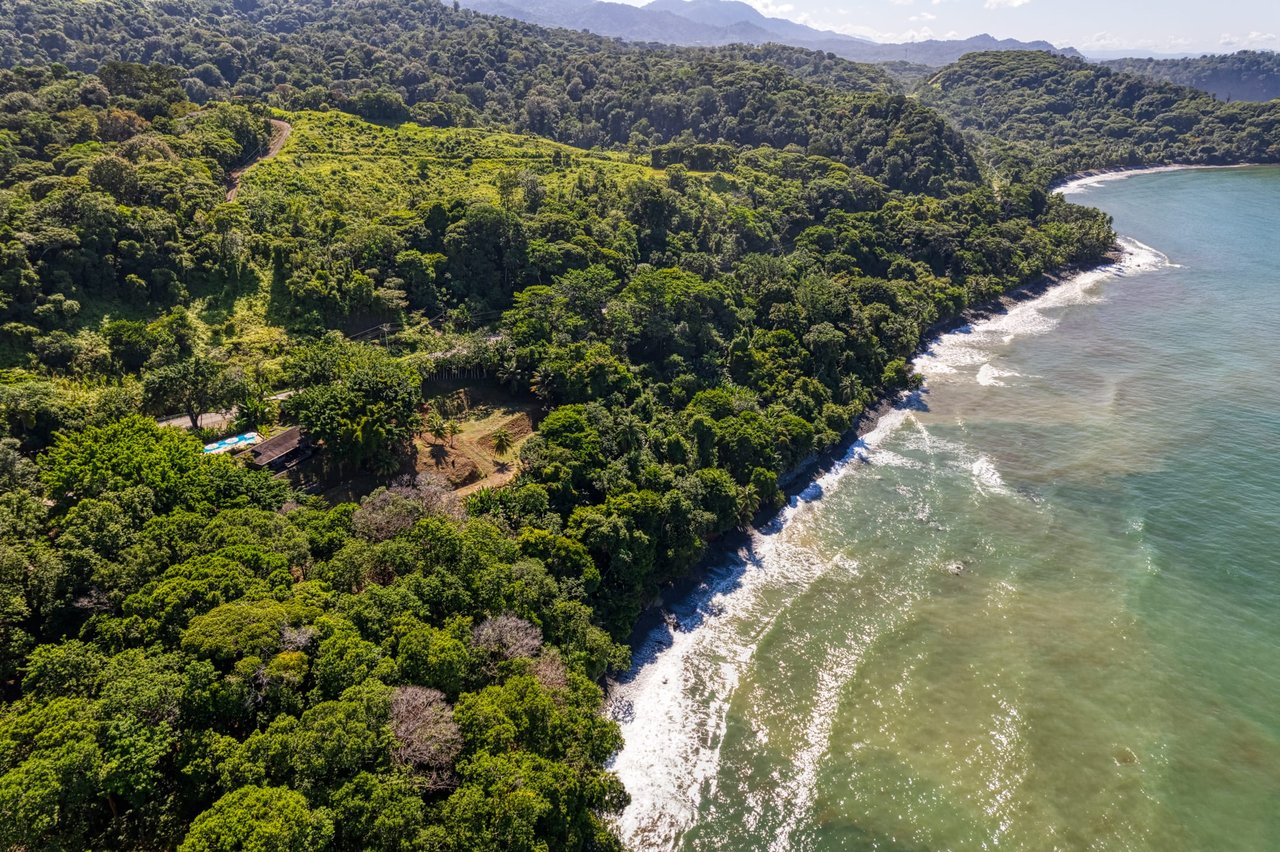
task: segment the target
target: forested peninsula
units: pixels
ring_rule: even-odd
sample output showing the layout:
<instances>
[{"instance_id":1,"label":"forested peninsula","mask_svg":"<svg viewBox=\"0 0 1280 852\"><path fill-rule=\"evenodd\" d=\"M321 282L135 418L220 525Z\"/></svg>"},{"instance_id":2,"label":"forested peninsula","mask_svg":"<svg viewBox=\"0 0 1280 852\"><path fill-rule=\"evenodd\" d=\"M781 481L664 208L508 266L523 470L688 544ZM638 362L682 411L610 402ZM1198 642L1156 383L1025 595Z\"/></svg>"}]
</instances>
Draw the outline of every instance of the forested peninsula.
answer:
<instances>
[{"instance_id":1,"label":"forested peninsula","mask_svg":"<svg viewBox=\"0 0 1280 852\"><path fill-rule=\"evenodd\" d=\"M1229 55L1211 55L1173 59L1152 59L1132 58L1107 61L1101 64L1114 70L1144 76L1206 91L1222 100L1266 101L1280 98L1280 54L1274 51L1242 50Z\"/></svg>"},{"instance_id":2,"label":"forested peninsula","mask_svg":"<svg viewBox=\"0 0 1280 852\"><path fill-rule=\"evenodd\" d=\"M462 11L430 0L100 0L0 1L0 782L0 846L10 849L229 849L620 850L609 822L628 796L606 765L621 739L601 712L603 675L627 665L626 636L659 589L695 568L709 543L780 507L779 477L811 454L833 447L878 399L914 383L908 361L932 326L1063 266L1099 263L1115 245L1108 218L1047 191L1068 171L1117 165L1280 160L1279 106L1235 104L1048 54L975 54L929 77L909 96L881 69L777 45L704 50L634 45ZM297 466L203 450L219 437L293 435Z\"/></svg>"}]
</instances>

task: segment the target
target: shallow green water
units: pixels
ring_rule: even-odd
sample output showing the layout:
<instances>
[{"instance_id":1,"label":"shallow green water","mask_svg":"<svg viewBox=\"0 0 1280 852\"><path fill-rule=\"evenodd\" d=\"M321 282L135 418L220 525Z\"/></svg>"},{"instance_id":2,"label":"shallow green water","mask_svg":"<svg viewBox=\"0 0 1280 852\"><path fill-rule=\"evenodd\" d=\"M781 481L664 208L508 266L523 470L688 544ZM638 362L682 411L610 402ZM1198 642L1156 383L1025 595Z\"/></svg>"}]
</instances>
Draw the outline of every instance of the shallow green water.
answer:
<instances>
[{"instance_id":1,"label":"shallow green water","mask_svg":"<svg viewBox=\"0 0 1280 852\"><path fill-rule=\"evenodd\" d=\"M943 339L919 361L927 390L884 419L841 467L808 489L740 558L712 571L702 589L670 606L673 628L653 632L636 671L610 694L627 742L614 764L634 798L619 827L636 849L1280 849L1280 271L1280 168L1146 173L1088 188L1072 197L1111 212L1131 251L1120 269L1086 275L1004 315Z\"/></svg>"}]
</instances>

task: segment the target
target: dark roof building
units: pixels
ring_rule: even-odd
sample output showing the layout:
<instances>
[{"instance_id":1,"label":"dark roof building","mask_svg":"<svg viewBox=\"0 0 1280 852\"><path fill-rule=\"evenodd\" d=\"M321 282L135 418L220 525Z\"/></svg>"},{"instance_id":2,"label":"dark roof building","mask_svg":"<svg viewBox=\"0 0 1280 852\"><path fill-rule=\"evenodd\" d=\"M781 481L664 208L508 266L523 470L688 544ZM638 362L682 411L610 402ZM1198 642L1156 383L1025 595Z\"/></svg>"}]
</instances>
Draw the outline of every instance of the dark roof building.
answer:
<instances>
[{"instance_id":1,"label":"dark roof building","mask_svg":"<svg viewBox=\"0 0 1280 852\"><path fill-rule=\"evenodd\" d=\"M311 455L312 447L310 441L298 427L294 427L253 446L244 454L249 465L254 468L280 471Z\"/></svg>"}]
</instances>

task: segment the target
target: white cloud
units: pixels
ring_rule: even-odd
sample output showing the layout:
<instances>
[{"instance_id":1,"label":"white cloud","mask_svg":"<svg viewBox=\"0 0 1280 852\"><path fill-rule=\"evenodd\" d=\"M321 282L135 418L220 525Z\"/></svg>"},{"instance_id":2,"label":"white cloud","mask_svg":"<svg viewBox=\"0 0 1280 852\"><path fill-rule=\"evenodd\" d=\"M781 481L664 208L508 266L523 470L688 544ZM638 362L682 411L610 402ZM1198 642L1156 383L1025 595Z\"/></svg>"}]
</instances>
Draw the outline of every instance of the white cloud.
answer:
<instances>
[{"instance_id":1,"label":"white cloud","mask_svg":"<svg viewBox=\"0 0 1280 852\"><path fill-rule=\"evenodd\" d=\"M1117 49L1123 46L1120 40L1112 33L1108 31L1100 31L1090 36L1080 43L1077 47L1088 49Z\"/></svg>"},{"instance_id":2,"label":"white cloud","mask_svg":"<svg viewBox=\"0 0 1280 852\"><path fill-rule=\"evenodd\" d=\"M955 29L940 33L936 32L927 26L907 29L902 31L885 31L862 25L846 25L833 28L837 31L849 35L858 36L882 43L893 43L914 42L934 39L945 40L957 39L962 37Z\"/></svg>"},{"instance_id":3,"label":"white cloud","mask_svg":"<svg viewBox=\"0 0 1280 852\"><path fill-rule=\"evenodd\" d=\"M920 13L913 15L908 18L908 21L913 22L924 22L936 20L937 16L928 12L920 12Z\"/></svg>"},{"instance_id":4,"label":"white cloud","mask_svg":"<svg viewBox=\"0 0 1280 852\"><path fill-rule=\"evenodd\" d=\"M793 3L775 3L770 0L746 0L749 4L766 16L788 18L796 21L808 15L794 15L795 7Z\"/></svg>"},{"instance_id":5,"label":"white cloud","mask_svg":"<svg viewBox=\"0 0 1280 852\"><path fill-rule=\"evenodd\" d=\"M1137 56L1145 52L1156 53L1183 53L1188 51L1193 43L1191 39L1180 36L1171 36L1164 38L1123 38L1109 31L1099 31L1072 45L1086 52L1093 51L1131 51ZM1223 38L1232 39L1235 37L1224 34Z\"/></svg>"},{"instance_id":6,"label":"white cloud","mask_svg":"<svg viewBox=\"0 0 1280 852\"><path fill-rule=\"evenodd\" d=\"M1280 41L1276 34L1257 31L1252 31L1245 35L1235 35L1228 33L1222 34L1219 42L1223 47L1236 49L1242 48L1265 47L1275 45Z\"/></svg>"},{"instance_id":7,"label":"white cloud","mask_svg":"<svg viewBox=\"0 0 1280 852\"><path fill-rule=\"evenodd\" d=\"M986 0L983 7L990 10L1005 8L1014 8L1023 6L1029 3L1031 0Z\"/></svg>"}]
</instances>

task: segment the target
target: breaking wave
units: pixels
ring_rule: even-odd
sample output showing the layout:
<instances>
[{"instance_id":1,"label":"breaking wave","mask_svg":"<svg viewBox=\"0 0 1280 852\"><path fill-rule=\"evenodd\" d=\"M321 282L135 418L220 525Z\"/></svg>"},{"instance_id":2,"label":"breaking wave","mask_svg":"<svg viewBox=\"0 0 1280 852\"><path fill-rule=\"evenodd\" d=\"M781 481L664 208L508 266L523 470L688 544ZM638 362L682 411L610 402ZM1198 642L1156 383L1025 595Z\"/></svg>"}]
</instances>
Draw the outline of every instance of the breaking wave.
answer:
<instances>
[{"instance_id":1,"label":"breaking wave","mask_svg":"<svg viewBox=\"0 0 1280 852\"><path fill-rule=\"evenodd\" d=\"M1012 496L993 460L958 443L933 437L915 414L925 406L922 392L906 394L851 446L841 461L792 498L786 507L734 554L706 570L697 587L664 604L660 616L634 650L634 668L609 687L608 713L621 725L625 745L610 764L633 798L615 825L632 848L651 850L675 849L706 814L722 778L722 747L726 740L731 708L761 644L790 607L808 605L807 595L822 578L858 573L857 558L823 558L805 543L809 532L827 522L815 509L845 477L885 469L942 465L940 471L971 477L975 492ZM773 849L795 848L795 835L811 816L818 772L828 747L841 687L855 677L869 645L908 613L919 589L880 587L882 618L867 613L851 621L842 642L815 651L819 683L808 708L796 708L799 740L792 758L793 773L765 790L751 790L751 797L768 797L771 811L784 815L758 830L761 844ZM1073 277L1003 312L938 337L914 362L927 383L966 381L999 388L1018 373L997 366L999 349L1017 337L1044 333L1057 326L1065 307L1099 301L1101 283L1169 263L1163 254L1134 240L1123 240L1120 261ZM927 522L931 514L927 496L899 489L918 506L916 519ZM1003 736L1013 737L1019 725L1015 709L1009 711Z\"/></svg>"}]
</instances>

